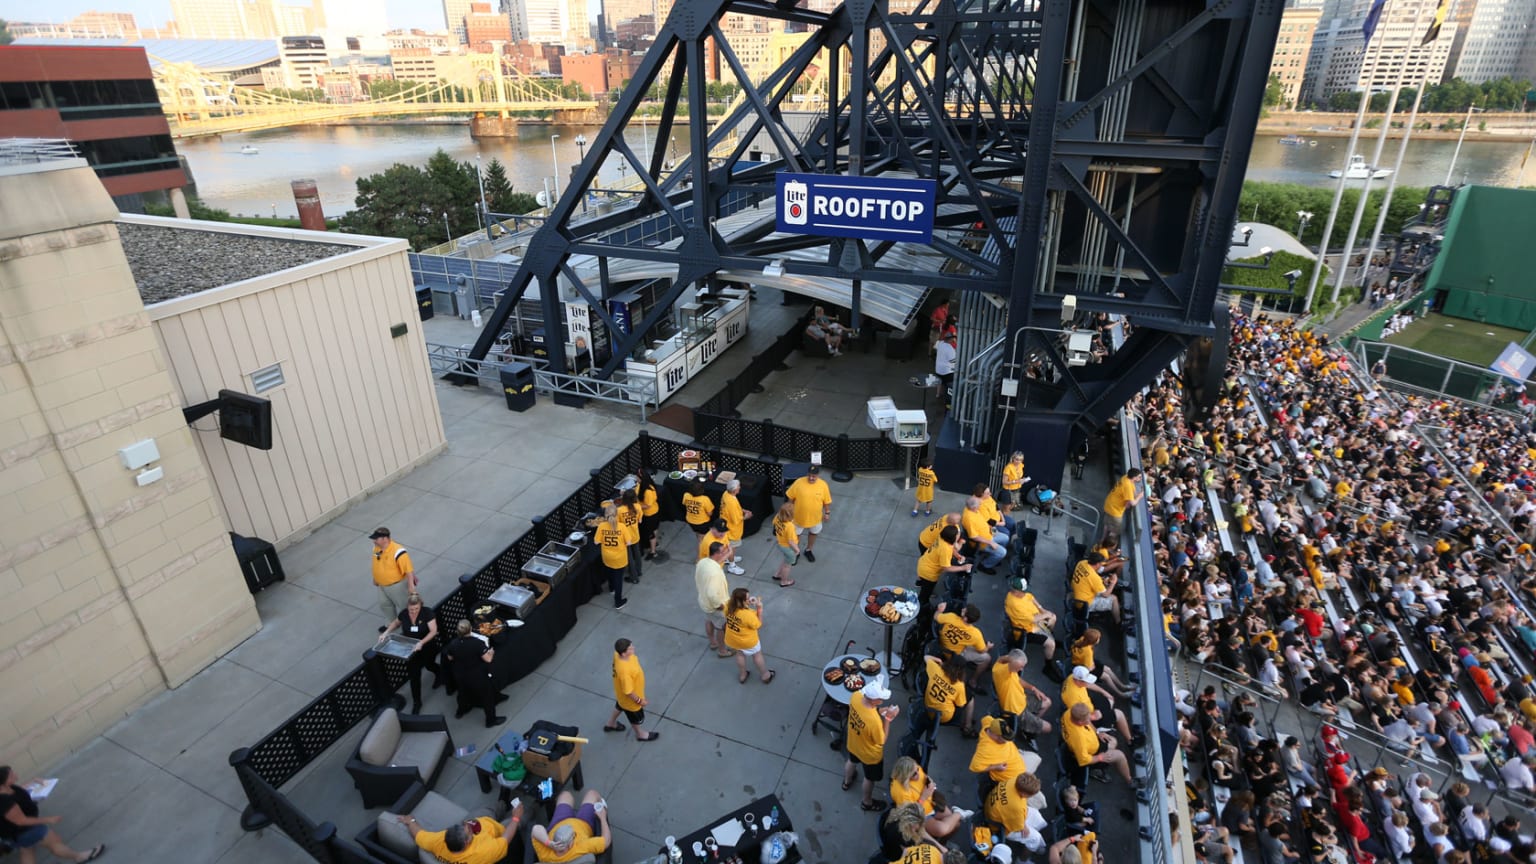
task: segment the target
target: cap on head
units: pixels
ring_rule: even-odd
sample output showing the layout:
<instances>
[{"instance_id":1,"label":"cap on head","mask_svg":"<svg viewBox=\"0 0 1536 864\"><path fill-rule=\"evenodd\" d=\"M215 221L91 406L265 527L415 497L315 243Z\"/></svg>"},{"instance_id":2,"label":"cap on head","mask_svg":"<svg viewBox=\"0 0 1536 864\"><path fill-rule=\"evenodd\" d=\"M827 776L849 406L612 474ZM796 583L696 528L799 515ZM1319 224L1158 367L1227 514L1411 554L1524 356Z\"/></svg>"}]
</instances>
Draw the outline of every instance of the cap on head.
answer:
<instances>
[{"instance_id":1,"label":"cap on head","mask_svg":"<svg viewBox=\"0 0 1536 864\"><path fill-rule=\"evenodd\" d=\"M715 520L712 526L715 531L722 533L726 533L728 530L728 523L722 518Z\"/></svg>"},{"instance_id":2,"label":"cap on head","mask_svg":"<svg viewBox=\"0 0 1536 864\"><path fill-rule=\"evenodd\" d=\"M370 534L370 539L389 538L391 537L391 531L386 527L380 527Z\"/></svg>"},{"instance_id":3,"label":"cap on head","mask_svg":"<svg viewBox=\"0 0 1536 864\"><path fill-rule=\"evenodd\" d=\"M1014 577L1009 580L1008 586L1011 590L1022 591L1026 591L1028 586L1027 580L1021 577Z\"/></svg>"},{"instance_id":4,"label":"cap on head","mask_svg":"<svg viewBox=\"0 0 1536 864\"><path fill-rule=\"evenodd\" d=\"M820 471L820 466L815 464L811 464L808 469L808 475L819 475Z\"/></svg>"},{"instance_id":5,"label":"cap on head","mask_svg":"<svg viewBox=\"0 0 1536 864\"><path fill-rule=\"evenodd\" d=\"M1072 678L1077 681L1084 684L1091 684L1096 682L1097 678L1090 669L1084 666L1074 666L1072 670Z\"/></svg>"},{"instance_id":6,"label":"cap on head","mask_svg":"<svg viewBox=\"0 0 1536 864\"><path fill-rule=\"evenodd\" d=\"M882 701L890 698L891 692L889 689L878 681L873 681L866 684L860 692L867 699L877 701Z\"/></svg>"}]
</instances>

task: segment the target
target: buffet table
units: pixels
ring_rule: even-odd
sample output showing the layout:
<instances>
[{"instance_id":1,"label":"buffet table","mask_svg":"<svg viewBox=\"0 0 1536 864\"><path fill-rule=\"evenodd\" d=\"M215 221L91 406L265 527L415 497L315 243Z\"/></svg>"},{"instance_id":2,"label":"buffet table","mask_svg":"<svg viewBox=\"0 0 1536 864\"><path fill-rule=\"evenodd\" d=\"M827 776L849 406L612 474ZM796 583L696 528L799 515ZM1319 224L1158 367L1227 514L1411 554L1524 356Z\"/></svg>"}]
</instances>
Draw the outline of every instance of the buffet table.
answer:
<instances>
[{"instance_id":1,"label":"buffet table","mask_svg":"<svg viewBox=\"0 0 1536 864\"><path fill-rule=\"evenodd\" d=\"M761 842L772 833L794 830L791 821L775 795L770 794L733 811L686 835L677 836L675 842L681 853L679 864L716 864L736 857L744 864L758 864L761 860ZM797 845L789 848L780 864L796 864L803 860ZM667 850L663 847L659 852L666 856Z\"/></svg>"},{"instance_id":2,"label":"buffet table","mask_svg":"<svg viewBox=\"0 0 1536 864\"><path fill-rule=\"evenodd\" d=\"M744 536L752 536L756 534L764 520L771 517L774 507L770 486L765 476L751 473L740 473L735 477L742 484L738 497L743 509L753 514L744 521ZM681 498L691 487L693 481L668 476L662 483L658 500L661 518L670 521L681 521L685 518ZM704 486L706 492L718 510L721 495L725 489L725 485L706 479Z\"/></svg>"},{"instance_id":3,"label":"buffet table","mask_svg":"<svg viewBox=\"0 0 1536 864\"><path fill-rule=\"evenodd\" d=\"M492 685L498 692L536 670L541 663L555 653L559 640L574 627L580 591L579 584L590 578L590 568L578 565L536 606L521 626L508 625L501 632L488 637L495 651L492 662ZM477 598L470 608L484 602L482 598Z\"/></svg>"}]
</instances>

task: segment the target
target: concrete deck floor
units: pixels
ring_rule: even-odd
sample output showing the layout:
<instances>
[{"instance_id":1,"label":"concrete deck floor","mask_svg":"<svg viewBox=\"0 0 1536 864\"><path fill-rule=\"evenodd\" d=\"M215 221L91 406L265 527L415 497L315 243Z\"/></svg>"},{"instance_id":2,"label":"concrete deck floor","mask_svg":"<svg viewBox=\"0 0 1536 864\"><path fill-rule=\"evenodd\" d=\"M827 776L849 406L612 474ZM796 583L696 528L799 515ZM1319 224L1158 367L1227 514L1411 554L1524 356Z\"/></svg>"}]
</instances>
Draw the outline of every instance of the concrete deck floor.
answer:
<instances>
[{"instance_id":1,"label":"concrete deck floor","mask_svg":"<svg viewBox=\"0 0 1536 864\"><path fill-rule=\"evenodd\" d=\"M237 824L245 799L226 760L232 750L255 742L355 665L380 624L366 567L370 529L387 524L412 553L429 603L445 595L459 574L480 567L641 429L634 411L571 409L543 401L526 413L510 413L489 391L437 385L449 441L447 452L362 502L281 553L289 579L257 595L263 630L176 690L160 695L48 773L63 780L45 810L65 817L60 833L79 849L105 841L114 861L299 862L308 858L275 827L247 834ZM622 612L600 598L580 608L578 625L537 673L509 687L508 727L522 729L542 717L579 726L593 738L584 755L586 784L607 794L616 831L616 862L647 858L666 834L682 834L758 795L774 791L784 801L810 862L862 862L873 850L873 817L858 810L858 791L840 792L841 759L811 727L821 700L820 665L851 641L859 649L880 647L883 632L855 611L855 601L869 586L913 581L917 520L897 476L876 474L833 485L834 513L816 547L818 561L796 567L797 586L782 590L768 580L775 566L763 533L744 544L745 585L766 598L764 648L778 676L772 685L736 684L734 662L712 656L697 620L692 578L694 535L679 523L664 523L663 541L673 560L650 566ZM333 821L350 837L378 813L364 810L342 765L363 732L362 723L284 788L313 819ZM650 705L662 740L649 746L598 731L612 705L608 657L618 636L633 638L647 673ZM792 416L804 374L838 389L854 386L881 358L854 354L832 360L792 357L792 371L754 400L750 416ZM968 764L973 745L946 728L929 771L954 802L974 807ZM1038 547L1034 590L1045 603L1061 608L1066 525L1060 521ZM496 735L475 716L453 721L451 699L431 690L424 710L448 715L455 743L486 748ZM436 788L468 807L486 803L470 768L473 757L447 766ZM997 632L1002 578L981 576L973 597L985 609L984 632ZM1132 799L1117 781L1092 791L1110 822ZM1106 853L1133 849L1132 818L1107 829ZM1086 501L1102 496L1105 469L1098 465L1078 490ZM1054 735L1042 739L1042 780L1054 780ZM1036 648L1026 675L1049 694L1058 690L1040 675ZM849 427L858 424L864 396L847 392ZM935 508L959 509L959 496L941 493Z\"/></svg>"}]
</instances>

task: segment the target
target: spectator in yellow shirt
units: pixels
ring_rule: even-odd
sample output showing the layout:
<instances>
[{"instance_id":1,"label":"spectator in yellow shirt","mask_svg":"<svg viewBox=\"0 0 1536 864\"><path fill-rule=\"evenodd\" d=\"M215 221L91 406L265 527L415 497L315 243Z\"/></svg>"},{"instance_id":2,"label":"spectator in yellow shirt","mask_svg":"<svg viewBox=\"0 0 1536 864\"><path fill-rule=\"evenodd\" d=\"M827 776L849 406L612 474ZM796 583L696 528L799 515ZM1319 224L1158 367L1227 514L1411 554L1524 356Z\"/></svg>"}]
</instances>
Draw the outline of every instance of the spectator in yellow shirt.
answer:
<instances>
[{"instance_id":1,"label":"spectator in yellow shirt","mask_svg":"<svg viewBox=\"0 0 1536 864\"><path fill-rule=\"evenodd\" d=\"M925 553L919 558L917 569L919 599L920 605L926 606L935 590L942 575L953 572L969 572L973 566L955 552L955 544L958 540L959 532L957 526L949 525L939 531L939 536Z\"/></svg>"},{"instance_id":2,"label":"spectator in yellow shirt","mask_svg":"<svg viewBox=\"0 0 1536 864\"><path fill-rule=\"evenodd\" d=\"M593 541L600 549L603 567L607 574L609 586L614 598L614 608L619 609L627 605L628 599L623 597L623 588L629 564L625 533L620 523L617 510L610 502L604 509L601 519L594 528Z\"/></svg>"},{"instance_id":3,"label":"spectator in yellow shirt","mask_svg":"<svg viewBox=\"0 0 1536 864\"><path fill-rule=\"evenodd\" d=\"M456 823L441 831L423 831L413 814L397 815L396 819L404 826L418 847L436 860L450 864L497 864L509 855L512 840L523 819L523 809L520 801L514 806L505 823L483 816Z\"/></svg>"},{"instance_id":4,"label":"spectator in yellow shirt","mask_svg":"<svg viewBox=\"0 0 1536 864\"><path fill-rule=\"evenodd\" d=\"M916 474L915 503L911 515L915 519L919 514L918 506L922 505L925 515L932 516L932 503L937 480L936 474L932 468L932 458L925 457L919 461Z\"/></svg>"},{"instance_id":5,"label":"spectator in yellow shirt","mask_svg":"<svg viewBox=\"0 0 1536 864\"><path fill-rule=\"evenodd\" d=\"M701 537L698 546L698 553L696 561L709 557L709 549L712 544L718 542L724 544L727 548L727 554L723 564L723 570L732 575L741 575L745 573L744 569L737 565L733 559L735 548L729 541L729 527L727 521L722 518L714 521L708 532Z\"/></svg>"},{"instance_id":6,"label":"spectator in yellow shirt","mask_svg":"<svg viewBox=\"0 0 1536 864\"><path fill-rule=\"evenodd\" d=\"M985 813L988 819L1003 826L1005 840L1022 843L1030 852L1039 852L1045 848L1044 836L1040 833L1048 824L1037 810L1031 809L1028 805L1029 799L1040 792L1041 786L1039 778L1033 774L1026 772L1018 775L1011 783L999 783L994 786L985 803Z\"/></svg>"},{"instance_id":7,"label":"spectator in yellow shirt","mask_svg":"<svg viewBox=\"0 0 1536 864\"><path fill-rule=\"evenodd\" d=\"M702 481L695 479L682 497L682 504L686 521L697 534L705 534L712 523L716 508L713 502L708 496Z\"/></svg>"},{"instance_id":8,"label":"spectator in yellow shirt","mask_svg":"<svg viewBox=\"0 0 1536 864\"><path fill-rule=\"evenodd\" d=\"M1133 468L1120 478L1107 495L1102 508L1104 512L1106 520L1113 520L1118 523L1117 530L1123 535L1125 531L1125 521L1128 513L1134 515L1137 506L1144 497L1139 480L1142 474L1140 469Z\"/></svg>"},{"instance_id":9,"label":"spectator in yellow shirt","mask_svg":"<svg viewBox=\"0 0 1536 864\"><path fill-rule=\"evenodd\" d=\"M1024 456L1022 452L1016 451L1011 454L1009 462L1004 466L1002 473L1002 487L1007 501L1015 508L1022 506L1022 490L1024 483L1031 479L1025 476Z\"/></svg>"},{"instance_id":10,"label":"spectator in yellow shirt","mask_svg":"<svg viewBox=\"0 0 1536 864\"><path fill-rule=\"evenodd\" d=\"M642 727L646 720L645 706L649 704L645 694L645 673L636 655L633 643L629 638L618 638L615 643L612 664L612 682L615 695L615 706L608 722L602 727L605 732L625 732L625 726L617 721L622 712L633 726L636 739L642 742L654 741L660 734L656 732L646 733Z\"/></svg>"},{"instance_id":11,"label":"spectator in yellow shirt","mask_svg":"<svg viewBox=\"0 0 1536 864\"><path fill-rule=\"evenodd\" d=\"M587 854L600 855L607 850L612 834L606 813L606 803L597 791L588 789L584 796L579 810L574 808L574 796L569 792L559 793L549 826L535 825L531 833L536 859L544 864L562 864Z\"/></svg>"},{"instance_id":12,"label":"spectator in yellow shirt","mask_svg":"<svg viewBox=\"0 0 1536 864\"><path fill-rule=\"evenodd\" d=\"M861 809L870 812L881 810L884 806L873 801L874 783L883 779L883 749L888 736L890 724L900 711L897 707L883 705L892 696L889 689L877 681L868 684L850 699L844 742L845 758L843 791L850 789L860 768L863 774Z\"/></svg>"},{"instance_id":13,"label":"spectator in yellow shirt","mask_svg":"<svg viewBox=\"0 0 1536 864\"><path fill-rule=\"evenodd\" d=\"M1052 732L1052 726L1042 718L1052 703L1048 696L1023 679L1022 672L1027 664L1027 657L1022 649L1014 649L998 659L991 669L994 689L1006 725L1012 727L1012 732L1035 736Z\"/></svg>"},{"instance_id":14,"label":"spectator in yellow shirt","mask_svg":"<svg viewBox=\"0 0 1536 864\"><path fill-rule=\"evenodd\" d=\"M797 563L800 551L797 533L793 518L794 504L787 502L780 506L772 522L775 542L782 558L772 578L781 587L789 587L795 584L795 580L789 577L790 568Z\"/></svg>"},{"instance_id":15,"label":"spectator in yellow shirt","mask_svg":"<svg viewBox=\"0 0 1536 864\"><path fill-rule=\"evenodd\" d=\"M962 522L962 513L955 512L947 514L931 523L921 531L919 538L919 555L927 551L937 539L944 526L953 524L963 534L963 528L960 527Z\"/></svg>"},{"instance_id":16,"label":"spectator in yellow shirt","mask_svg":"<svg viewBox=\"0 0 1536 864\"><path fill-rule=\"evenodd\" d=\"M965 508L961 516L962 533L976 547L981 571L990 575L996 572L994 568L1006 557L1008 547L995 539L998 533L996 527L990 523L982 510L982 499L974 495L967 498Z\"/></svg>"},{"instance_id":17,"label":"spectator in yellow shirt","mask_svg":"<svg viewBox=\"0 0 1536 864\"><path fill-rule=\"evenodd\" d=\"M739 567L739 551L744 534L745 520L752 517L752 511L744 510L740 504L738 496L741 486L740 481L734 478L726 484L726 488L721 497L719 512L720 517L727 523L727 537L732 546L731 567Z\"/></svg>"},{"instance_id":18,"label":"spectator in yellow shirt","mask_svg":"<svg viewBox=\"0 0 1536 864\"><path fill-rule=\"evenodd\" d=\"M653 482L648 472L641 471L637 476L639 495L642 515L641 528L641 542L645 547L645 559L650 560L659 560L657 530L660 520L659 498Z\"/></svg>"},{"instance_id":19,"label":"spectator in yellow shirt","mask_svg":"<svg viewBox=\"0 0 1536 864\"><path fill-rule=\"evenodd\" d=\"M1042 609L1033 594L1028 592L1026 579L1016 577L1009 580L1009 592L1005 595L1004 612L1010 623L1009 637L1006 648L1018 648L1032 644L1044 645L1044 657L1048 662L1054 658L1056 643L1051 633L1058 617L1052 612Z\"/></svg>"},{"instance_id":20,"label":"spectator in yellow shirt","mask_svg":"<svg viewBox=\"0 0 1536 864\"><path fill-rule=\"evenodd\" d=\"M992 643L987 642L976 624L980 620L981 610L974 604L969 604L958 614L946 611L948 603L940 603L936 609L934 621L939 627L939 641L946 651L958 654L973 667L972 682L978 677L981 669L991 660Z\"/></svg>"},{"instance_id":21,"label":"spectator in yellow shirt","mask_svg":"<svg viewBox=\"0 0 1536 864\"><path fill-rule=\"evenodd\" d=\"M890 795L893 807L911 804L921 807L924 815L923 829L933 838L940 840L950 837L973 812L945 805L941 796L935 801L936 784L930 780L914 758L903 756L893 766L890 787Z\"/></svg>"},{"instance_id":22,"label":"spectator in yellow shirt","mask_svg":"<svg viewBox=\"0 0 1536 864\"><path fill-rule=\"evenodd\" d=\"M1095 649L1103 637L1097 628L1090 627L1070 646L1071 665L1075 667L1080 666L1089 669L1101 685L1117 699L1134 697L1135 691L1119 679L1112 669L1096 662Z\"/></svg>"},{"instance_id":23,"label":"spectator in yellow shirt","mask_svg":"<svg viewBox=\"0 0 1536 864\"><path fill-rule=\"evenodd\" d=\"M1085 767L1095 764L1107 764L1113 766L1127 784L1137 788L1141 786L1132 777L1128 760L1124 751L1120 750L1114 738L1107 733L1097 730L1093 724L1097 715L1088 705L1079 704L1072 707L1064 721L1062 730L1063 740L1079 767Z\"/></svg>"},{"instance_id":24,"label":"spectator in yellow shirt","mask_svg":"<svg viewBox=\"0 0 1536 864\"><path fill-rule=\"evenodd\" d=\"M1124 713L1114 706L1115 697L1097 685L1095 676L1085 667L1075 666L1062 688L1061 697L1064 710L1069 710L1080 703L1086 705L1098 715L1105 710L1112 711L1116 730L1133 747L1140 747L1144 739L1139 735L1133 736L1130 730L1129 722ZM1093 694L1097 694L1103 699L1095 699Z\"/></svg>"},{"instance_id":25,"label":"spectator in yellow shirt","mask_svg":"<svg viewBox=\"0 0 1536 864\"><path fill-rule=\"evenodd\" d=\"M794 519L798 534L806 537L804 556L809 562L815 563L813 549L816 538L821 532L825 522L830 516L832 497L826 483L819 478L820 466L812 464L806 475L796 480L786 491L786 497L794 506Z\"/></svg>"},{"instance_id":26,"label":"spectator in yellow shirt","mask_svg":"<svg viewBox=\"0 0 1536 864\"><path fill-rule=\"evenodd\" d=\"M760 642L759 631L762 625L762 598L749 595L747 588L739 587L734 589L726 606L726 624L724 632L724 645L735 651L739 683L744 684L749 676L745 658L751 657L764 684L772 683L777 671L767 669Z\"/></svg>"},{"instance_id":27,"label":"spectator in yellow shirt","mask_svg":"<svg viewBox=\"0 0 1536 864\"><path fill-rule=\"evenodd\" d=\"M999 783L1011 783L1013 779L1027 770L1021 751L1007 735L1007 731L1000 717L985 716L981 721L981 733L977 739L976 748L968 768L974 774L986 774L990 780Z\"/></svg>"},{"instance_id":28,"label":"spectator in yellow shirt","mask_svg":"<svg viewBox=\"0 0 1536 864\"><path fill-rule=\"evenodd\" d=\"M1086 605L1088 614L1106 611L1110 612L1115 623L1119 624L1121 620L1121 606L1114 590L1118 582L1118 577L1111 576L1106 583L1099 569L1103 562L1102 556L1090 551L1086 557L1078 562L1074 569L1070 580L1074 603Z\"/></svg>"}]
</instances>

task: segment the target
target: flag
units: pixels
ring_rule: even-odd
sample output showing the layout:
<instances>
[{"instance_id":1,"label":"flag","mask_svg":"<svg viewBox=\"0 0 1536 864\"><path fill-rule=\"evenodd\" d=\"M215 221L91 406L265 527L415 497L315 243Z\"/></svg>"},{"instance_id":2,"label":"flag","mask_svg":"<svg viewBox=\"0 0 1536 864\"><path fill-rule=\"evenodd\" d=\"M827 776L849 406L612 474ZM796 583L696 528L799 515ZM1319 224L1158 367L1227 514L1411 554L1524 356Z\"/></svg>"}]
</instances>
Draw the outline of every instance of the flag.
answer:
<instances>
[{"instance_id":1,"label":"flag","mask_svg":"<svg viewBox=\"0 0 1536 864\"><path fill-rule=\"evenodd\" d=\"M1376 29L1388 0L1374 0L1364 20L1362 28L1366 45L1370 42Z\"/></svg>"},{"instance_id":2,"label":"flag","mask_svg":"<svg viewBox=\"0 0 1536 864\"><path fill-rule=\"evenodd\" d=\"M1438 4L1431 23L1422 40L1421 45L1427 45L1436 40L1449 11L1451 0L1439 0Z\"/></svg>"}]
</instances>

